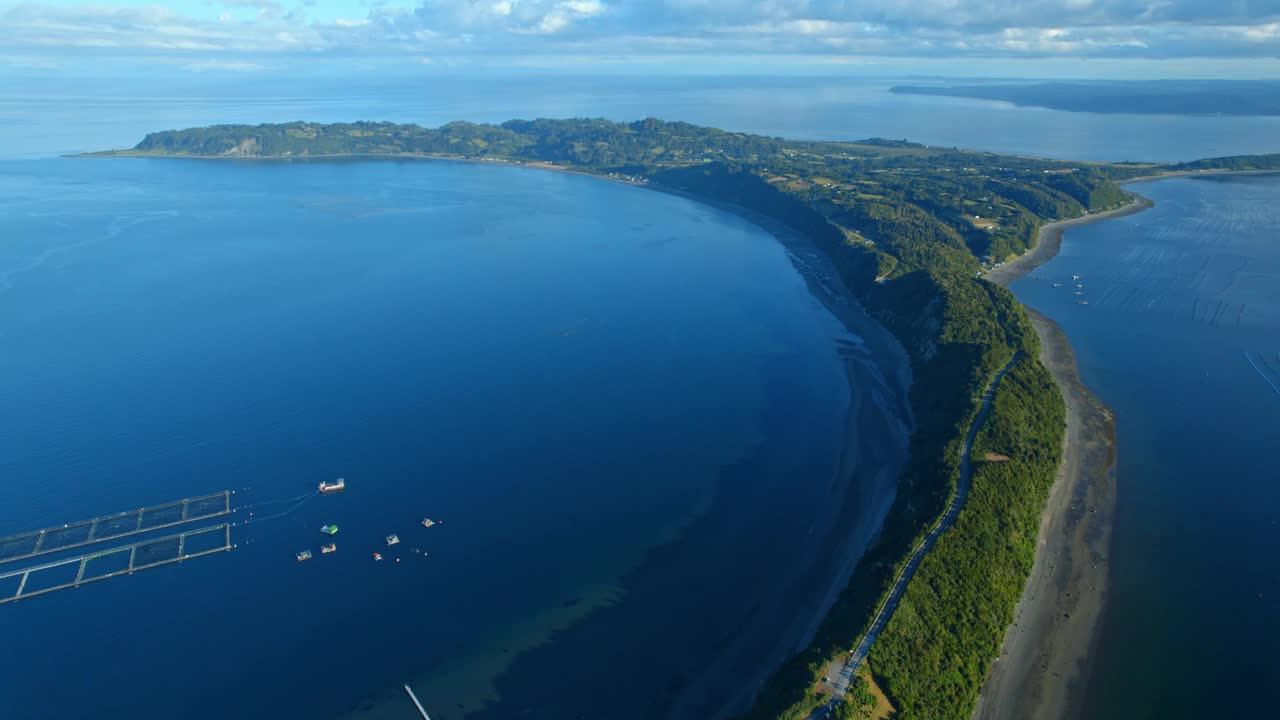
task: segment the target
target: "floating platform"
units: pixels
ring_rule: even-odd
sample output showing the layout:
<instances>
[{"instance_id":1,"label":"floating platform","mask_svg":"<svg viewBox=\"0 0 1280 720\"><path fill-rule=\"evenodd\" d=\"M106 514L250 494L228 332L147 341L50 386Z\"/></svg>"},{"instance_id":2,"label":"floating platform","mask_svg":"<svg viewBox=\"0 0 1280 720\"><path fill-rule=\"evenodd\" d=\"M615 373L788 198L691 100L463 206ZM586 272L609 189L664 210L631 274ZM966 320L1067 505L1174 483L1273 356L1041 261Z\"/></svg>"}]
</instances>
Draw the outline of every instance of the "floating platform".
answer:
<instances>
[{"instance_id":1,"label":"floating platform","mask_svg":"<svg viewBox=\"0 0 1280 720\"><path fill-rule=\"evenodd\" d=\"M219 517L230 513L230 491L189 498L11 536L0 539L0 563L15 561L121 538L201 520Z\"/></svg>"},{"instance_id":2,"label":"floating platform","mask_svg":"<svg viewBox=\"0 0 1280 720\"><path fill-rule=\"evenodd\" d=\"M230 524L198 529L164 537L146 540L123 546L0 574L0 604L45 594L147 569L230 550ZM7 590L15 584L16 590Z\"/></svg>"}]
</instances>

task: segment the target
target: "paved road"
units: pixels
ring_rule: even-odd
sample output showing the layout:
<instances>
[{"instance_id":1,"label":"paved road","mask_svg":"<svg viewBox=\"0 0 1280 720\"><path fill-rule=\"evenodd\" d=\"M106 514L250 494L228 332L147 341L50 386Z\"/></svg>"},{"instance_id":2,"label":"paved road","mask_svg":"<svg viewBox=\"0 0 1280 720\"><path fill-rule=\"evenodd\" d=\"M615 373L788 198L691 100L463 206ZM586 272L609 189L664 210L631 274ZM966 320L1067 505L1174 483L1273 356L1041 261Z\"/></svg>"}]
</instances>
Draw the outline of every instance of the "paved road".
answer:
<instances>
[{"instance_id":1,"label":"paved road","mask_svg":"<svg viewBox=\"0 0 1280 720\"><path fill-rule=\"evenodd\" d=\"M971 451L973 442L989 414L997 385L1021 355L1017 354L993 378L984 393L978 413L971 425L962 447L960 477L955 493L945 514L914 550L908 562L901 571L870 627L837 675L830 681L834 691L828 702L814 710L809 716L810 720L824 717L845 694L856 672L869 653L872 646L896 610L907 587L926 554L932 549L941 535L953 526L960 511L964 507L971 484Z\"/></svg>"}]
</instances>

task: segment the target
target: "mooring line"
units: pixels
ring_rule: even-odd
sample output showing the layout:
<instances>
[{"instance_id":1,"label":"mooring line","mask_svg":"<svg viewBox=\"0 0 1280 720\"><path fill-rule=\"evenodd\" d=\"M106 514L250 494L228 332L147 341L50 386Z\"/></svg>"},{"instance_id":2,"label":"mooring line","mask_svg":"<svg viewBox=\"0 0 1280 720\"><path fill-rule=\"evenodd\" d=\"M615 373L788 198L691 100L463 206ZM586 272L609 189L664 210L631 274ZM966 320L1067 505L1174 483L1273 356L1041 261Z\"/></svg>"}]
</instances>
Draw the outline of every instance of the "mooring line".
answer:
<instances>
[{"instance_id":1,"label":"mooring line","mask_svg":"<svg viewBox=\"0 0 1280 720\"><path fill-rule=\"evenodd\" d=\"M1280 389L1266 374L1249 355L1247 351L1244 354L1246 359L1257 373L1258 373L1277 395L1280 395ZM1265 364L1265 359L1263 359L1261 353L1258 354Z\"/></svg>"},{"instance_id":2,"label":"mooring line","mask_svg":"<svg viewBox=\"0 0 1280 720\"><path fill-rule=\"evenodd\" d=\"M287 499L272 500L256 502L246 506L246 508L285 503L289 503L296 502L301 500L308 499L320 491L316 490L302 495Z\"/></svg>"},{"instance_id":3,"label":"mooring line","mask_svg":"<svg viewBox=\"0 0 1280 720\"><path fill-rule=\"evenodd\" d=\"M250 517L238 524L255 523L282 517L291 513L297 510L319 494L319 491L316 491L304 496L302 500L292 507L282 512L272 515L258 518Z\"/></svg>"}]
</instances>

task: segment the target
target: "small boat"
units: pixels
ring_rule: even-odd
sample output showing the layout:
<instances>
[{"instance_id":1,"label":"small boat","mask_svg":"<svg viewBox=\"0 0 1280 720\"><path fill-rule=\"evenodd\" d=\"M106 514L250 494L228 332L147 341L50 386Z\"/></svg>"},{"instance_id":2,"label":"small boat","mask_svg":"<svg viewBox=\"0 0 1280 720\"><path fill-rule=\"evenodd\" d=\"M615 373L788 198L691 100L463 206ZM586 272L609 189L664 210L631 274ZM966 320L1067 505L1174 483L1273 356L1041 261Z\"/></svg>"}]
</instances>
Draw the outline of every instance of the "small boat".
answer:
<instances>
[{"instance_id":1,"label":"small boat","mask_svg":"<svg viewBox=\"0 0 1280 720\"><path fill-rule=\"evenodd\" d=\"M376 552L372 554L375 561L381 561L384 557L379 553Z\"/></svg>"},{"instance_id":2,"label":"small boat","mask_svg":"<svg viewBox=\"0 0 1280 720\"><path fill-rule=\"evenodd\" d=\"M321 546L322 554L328 554L336 551L336 543L331 543Z\"/></svg>"},{"instance_id":3,"label":"small boat","mask_svg":"<svg viewBox=\"0 0 1280 720\"><path fill-rule=\"evenodd\" d=\"M325 494L343 491L345 488L345 478L338 478L337 480L331 483L321 481L318 485L318 493Z\"/></svg>"},{"instance_id":4,"label":"small boat","mask_svg":"<svg viewBox=\"0 0 1280 720\"><path fill-rule=\"evenodd\" d=\"M1062 287L1063 283L1059 283L1061 282L1057 283L1054 283L1053 286L1054 288Z\"/></svg>"},{"instance_id":5,"label":"small boat","mask_svg":"<svg viewBox=\"0 0 1280 720\"><path fill-rule=\"evenodd\" d=\"M385 537L387 546L391 546L397 544L401 541L396 534L392 534Z\"/></svg>"},{"instance_id":6,"label":"small boat","mask_svg":"<svg viewBox=\"0 0 1280 720\"><path fill-rule=\"evenodd\" d=\"M322 527L321 532L331 536L336 535L339 529L336 524L330 524Z\"/></svg>"},{"instance_id":7,"label":"small boat","mask_svg":"<svg viewBox=\"0 0 1280 720\"><path fill-rule=\"evenodd\" d=\"M302 562L308 560L312 558L312 554L310 550L304 550L297 553L297 561Z\"/></svg>"},{"instance_id":8,"label":"small boat","mask_svg":"<svg viewBox=\"0 0 1280 720\"><path fill-rule=\"evenodd\" d=\"M1080 305L1087 305L1089 304L1088 301L1077 301L1077 304Z\"/></svg>"},{"instance_id":9,"label":"small boat","mask_svg":"<svg viewBox=\"0 0 1280 720\"><path fill-rule=\"evenodd\" d=\"M423 527L428 528L433 527L437 522L429 518L425 518L421 523Z\"/></svg>"}]
</instances>

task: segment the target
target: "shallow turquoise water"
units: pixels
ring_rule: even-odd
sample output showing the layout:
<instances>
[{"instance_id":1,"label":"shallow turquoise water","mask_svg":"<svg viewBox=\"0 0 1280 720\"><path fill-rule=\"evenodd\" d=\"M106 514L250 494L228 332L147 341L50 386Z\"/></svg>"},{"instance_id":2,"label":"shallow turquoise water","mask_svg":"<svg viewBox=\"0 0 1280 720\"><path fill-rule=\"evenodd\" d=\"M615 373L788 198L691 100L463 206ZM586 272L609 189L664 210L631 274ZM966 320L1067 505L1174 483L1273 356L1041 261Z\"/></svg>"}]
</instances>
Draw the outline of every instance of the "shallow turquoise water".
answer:
<instances>
[{"instance_id":1,"label":"shallow turquoise water","mask_svg":"<svg viewBox=\"0 0 1280 720\"><path fill-rule=\"evenodd\" d=\"M412 680L435 717L455 718L488 704L490 717L571 717L587 708L612 718L723 711L748 683L713 666L739 660L756 673L797 637L790 623L833 577L841 548L875 528L903 453L902 386L878 335L854 336L817 301L777 240L734 216L654 191L571 175L441 162L261 163L56 159L0 162L0 409L0 535L227 488L260 519L287 506L253 504L304 494L319 481L346 476L345 494L315 499L288 515L236 527L234 551L0 607L0 634L10 646L0 662L0 717L15 717L184 718L336 717L354 709L392 718L412 711L399 685ZM860 466L840 526L815 524L815 510L830 502L849 421ZM298 564L294 552L321 544L320 525L339 523L338 553ZM428 531L417 524L424 515L446 520ZM404 542L386 550L381 538L394 531Z\"/></svg>"},{"instance_id":2,"label":"shallow turquoise water","mask_svg":"<svg viewBox=\"0 0 1280 720\"><path fill-rule=\"evenodd\" d=\"M1228 178L1170 180L1131 186L1158 203L1149 212L1068 230L1059 256L1012 286L1019 298L1061 324L1075 349L1085 383L1115 411L1117 426L1117 509L1109 568L1110 588L1086 716L1092 718L1266 717L1273 705L1272 686L1280 671L1274 647L1280 635L1280 474L1275 459L1280 440L1280 176L1240 176ZM1071 275L1079 274L1083 295L1073 295Z\"/></svg>"}]
</instances>

